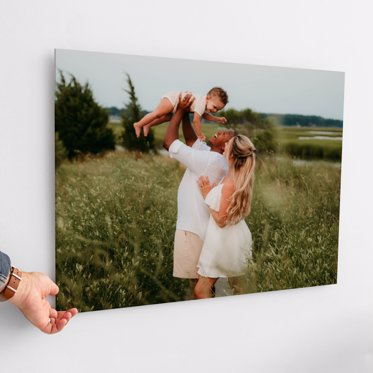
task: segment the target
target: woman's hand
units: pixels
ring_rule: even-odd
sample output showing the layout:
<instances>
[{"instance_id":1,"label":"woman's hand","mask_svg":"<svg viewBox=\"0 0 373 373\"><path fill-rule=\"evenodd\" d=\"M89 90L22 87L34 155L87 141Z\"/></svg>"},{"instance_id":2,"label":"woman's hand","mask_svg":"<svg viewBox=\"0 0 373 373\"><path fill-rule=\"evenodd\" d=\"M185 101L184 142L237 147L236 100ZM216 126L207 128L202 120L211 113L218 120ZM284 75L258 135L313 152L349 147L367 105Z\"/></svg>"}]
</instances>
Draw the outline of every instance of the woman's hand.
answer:
<instances>
[{"instance_id":1,"label":"woman's hand","mask_svg":"<svg viewBox=\"0 0 373 373\"><path fill-rule=\"evenodd\" d=\"M203 196L203 198L206 198L207 195L213 187L215 185L211 185L207 176L200 176L198 180L198 185L201 192Z\"/></svg>"}]
</instances>

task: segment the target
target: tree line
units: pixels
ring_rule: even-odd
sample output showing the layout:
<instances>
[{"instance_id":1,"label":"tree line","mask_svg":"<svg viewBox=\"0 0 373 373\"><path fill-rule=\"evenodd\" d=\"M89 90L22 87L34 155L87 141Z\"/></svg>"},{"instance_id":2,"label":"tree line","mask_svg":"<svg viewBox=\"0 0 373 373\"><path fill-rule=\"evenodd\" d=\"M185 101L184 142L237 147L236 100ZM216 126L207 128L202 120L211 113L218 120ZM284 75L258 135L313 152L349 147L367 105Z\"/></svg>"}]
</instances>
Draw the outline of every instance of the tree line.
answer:
<instances>
[{"instance_id":1,"label":"tree line","mask_svg":"<svg viewBox=\"0 0 373 373\"><path fill-rule=\"evenodd\" d=\"M68 80L62 71L60 71L60 80L57 84L55 95L55 151L56 167L60 164L63 159L67 158L71 160L78 157L82 154L90 153L97 154L106 151L114 150L116 145L113 131L107 127L109 120L108 111L97 103L94 98L93 91L88 83L83 85L71 74ZM134 86L129 75L127 73L127 82L128 88L124 91L129 95L129 99L124 109L121 113L122 124L124 128L123 135L121 139L122 145L129 150L148 152L154 148L154 136L152 130L146 138L142 135L137 138L132 124L136 122L142 117L144 113L137 98Z\"/></svg>"},{"instance_id":2,"label":"tree line","mask_svg":"<svg viewBox=\"0 0 373 373\"><path fill-rule=\"evenodd\" d=\"M261 113L261 118L269 118L284 126L291 126L312 127L316 126L317 127L332 127L343 128L343 121L341 120L326 118L319 116L312 115L290 114L273 114Z\"/></svg>"},{"instance_id":3,"label":"tree line","mask_svg":"<svg viewBox=\"0 0 373 373\"><path fill-rule=\"evenodd\" d=\"M97 103L89 83L83 85L71 74L67 79L61 70L60 73L60 80L57 84L55 95L55 143L56 167L60 164L63 159L67 158L71 160L87 153L97 154L102 152L114 150L116 145L115 137L112 129L108 127L110 115L120 116L123 128L123 132L118 143L130 151L148 152L154 150L155 146L153 130L146 138L142 135L137 139L134 129L133 124L141 119L147 112L143 110L136 95L135 88L130 76L126 74L127 89L123 91L128 95L127 102L123 108L112 107L104 108ZM309 126L342 127L343 121L323 118L319 116L312 116L292 114L278 114L258 113L248 108L241 110L231 108L220 111L219 115L226 117L228 121L227 127L232 127L251 138L256 145L259 154L271 154L276 152L278 147L277 134L277 125L296 126Z\"/></svg>"}]
</instances>

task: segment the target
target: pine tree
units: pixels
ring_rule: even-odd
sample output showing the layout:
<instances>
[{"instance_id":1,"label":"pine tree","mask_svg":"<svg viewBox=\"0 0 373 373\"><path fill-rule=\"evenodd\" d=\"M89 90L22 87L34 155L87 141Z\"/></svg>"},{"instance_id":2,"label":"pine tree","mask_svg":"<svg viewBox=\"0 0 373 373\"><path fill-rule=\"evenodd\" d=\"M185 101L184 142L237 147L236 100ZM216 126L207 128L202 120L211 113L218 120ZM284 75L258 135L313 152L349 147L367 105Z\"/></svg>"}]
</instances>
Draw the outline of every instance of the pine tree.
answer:
<instances>
[{"instance_id":1,"label":"pine tree","mask_svg":"<svg viewBox=\"0 0 373 373\"><path fill-rule=\"evenodd\" d=\"M88 83L82 86L72 74L69 82L67 82L62 71L60 71L60 82L58 83L55 98L55 131L59 133L59 137L66 149L68 157L71 159L75 157L80 153L98 153L107 150L113 150L115 147L114 135L111 129L107 129L108 117L107 111L103 108L94 100L93 93Z\"/></svg>"},{"instance_id":2,"label":"pine tree","mask_svg":"<svg viewBox=\"0 0 373 373\"><path fill-rule=\"evenodd\" d=\"M149 152L150 149L154 149L154 137L153 132L154 131L150 130L148 136L144 137L142 132L141 137L137 139L133 124L141 119L143 112L139 103L135 92L135 88L128 73L127 78L128 90L124 90L129 94L129 101L126 105L122 115L122 123L124 128L123 139L123 146L129 150L136 150L144 152Z\"/></svg>"}]
</instances>

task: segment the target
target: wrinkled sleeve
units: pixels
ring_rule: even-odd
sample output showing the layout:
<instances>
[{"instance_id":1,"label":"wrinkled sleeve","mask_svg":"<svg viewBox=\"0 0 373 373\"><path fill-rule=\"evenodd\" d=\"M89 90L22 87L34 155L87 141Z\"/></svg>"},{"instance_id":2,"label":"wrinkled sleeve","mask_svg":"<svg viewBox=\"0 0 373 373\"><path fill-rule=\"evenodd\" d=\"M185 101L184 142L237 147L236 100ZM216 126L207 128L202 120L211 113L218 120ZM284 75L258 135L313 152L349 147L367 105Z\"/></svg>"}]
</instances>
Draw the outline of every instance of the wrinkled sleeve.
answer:
<instances>
[{"instance_id":1,"label":"wrinkled sleeve","mask_svg":"<svg viewBox=\"0 0 373 373\"><path fill-rule=\"evenodd\" d=\"M0 294L4 289L8 279L11 267L11 263L10 259L8 255L0 251Z\"/></svg>"},{"instance_id":2,"label":"wrinkled sleeve","mask_svg":"<svg viewBox=\"0 0 373 373\"><path fill-rule=\"evenodd\" d=\"M169 151L170 157L176 159L191 171L198 175L203 175L209 167L211 160L210 152L202 146L201 146L196 142L196 146L190 147L185 144L179 140L175 140L170 146Z\"/></svg>"}]
</instances>

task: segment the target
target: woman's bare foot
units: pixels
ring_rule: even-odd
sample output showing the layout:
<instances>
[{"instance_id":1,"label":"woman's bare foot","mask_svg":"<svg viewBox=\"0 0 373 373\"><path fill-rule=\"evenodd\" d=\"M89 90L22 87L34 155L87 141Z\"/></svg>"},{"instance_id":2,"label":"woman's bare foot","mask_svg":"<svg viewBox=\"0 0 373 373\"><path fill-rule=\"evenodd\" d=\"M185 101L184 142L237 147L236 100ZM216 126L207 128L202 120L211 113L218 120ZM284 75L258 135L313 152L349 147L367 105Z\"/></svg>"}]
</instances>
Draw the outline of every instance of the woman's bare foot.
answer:
<instances>
[{"instance_id":1,"label":"woman's bare foot","mask_svg":"<svg viewBox=\"0 0 373 373\"><path fill-rule=\"evenodd\" d=\"M133 124L134 130L135 128L136 137L139 138L141 134L141 127L138 126L138 122L136 122ZM145 133L145 130L144 131Z\"/></svg>"}]
</instances>

